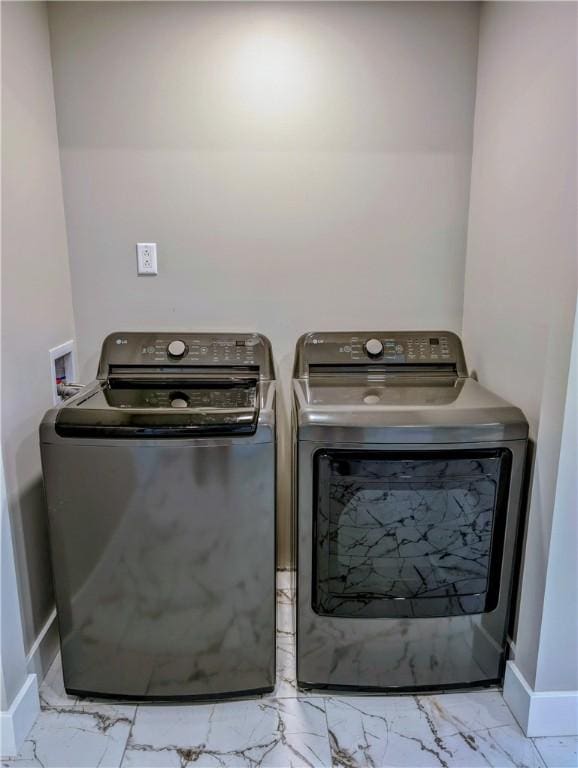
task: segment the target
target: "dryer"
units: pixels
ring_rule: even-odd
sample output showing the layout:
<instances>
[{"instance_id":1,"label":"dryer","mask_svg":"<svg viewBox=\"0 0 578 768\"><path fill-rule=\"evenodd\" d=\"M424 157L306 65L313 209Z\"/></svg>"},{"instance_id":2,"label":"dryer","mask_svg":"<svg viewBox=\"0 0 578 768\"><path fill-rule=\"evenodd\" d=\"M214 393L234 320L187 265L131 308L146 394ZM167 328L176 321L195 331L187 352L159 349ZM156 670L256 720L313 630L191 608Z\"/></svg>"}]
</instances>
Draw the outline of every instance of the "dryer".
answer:
<instances>
[{"instance_id":1,"label":"dryer","mask_svg":"<svg viewBox=\"0 0 578 768\"><path fill-rule=\"evenodd\" d=\"M275 679L275 385L270 342L260 334L216 333L117 332L104 341L96 380L60 407L49 411L39 427L65 688L72 695L143 699L217 698L271 692Z\"/></svg>"},{"instance_id":2,"label":"dryer","mask_svg":"<svg viewBox=\"0 0 578 768\"><path fill-rule=\"evenodd\" d=\"M297 550L297 679L300 687L369 691L414 692L500 684L506 662L508 621L511 608L528 426L521 411L486 389L468 375L461 341L455 334L443 331L306 333L297 343L293 385L294 489Z\"/></svg>"}]
</instances>

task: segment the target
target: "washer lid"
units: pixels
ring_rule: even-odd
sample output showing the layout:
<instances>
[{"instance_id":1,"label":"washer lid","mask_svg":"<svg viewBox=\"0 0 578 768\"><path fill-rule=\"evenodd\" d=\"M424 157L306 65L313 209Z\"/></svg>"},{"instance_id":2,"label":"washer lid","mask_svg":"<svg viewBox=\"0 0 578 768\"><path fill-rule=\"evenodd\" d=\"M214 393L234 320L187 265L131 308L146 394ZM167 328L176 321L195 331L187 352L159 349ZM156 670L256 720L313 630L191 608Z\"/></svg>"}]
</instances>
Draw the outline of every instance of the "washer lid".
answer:
<instances>
[{"instance_id":1,"label":"washer lid","mask_svg":"<svg viewBox=\"0 0 578 768\"><path fill-rule=\"evenodd\" d=\"M257 380L224 380L220 381L168 380L146 381L124 378L100 383L81 397L62 407L58 412L55 423L56 433L62 436L107 437L198 437L214 435L251 435L256 432L259 415Z\"/></svg>"}]
</instances>

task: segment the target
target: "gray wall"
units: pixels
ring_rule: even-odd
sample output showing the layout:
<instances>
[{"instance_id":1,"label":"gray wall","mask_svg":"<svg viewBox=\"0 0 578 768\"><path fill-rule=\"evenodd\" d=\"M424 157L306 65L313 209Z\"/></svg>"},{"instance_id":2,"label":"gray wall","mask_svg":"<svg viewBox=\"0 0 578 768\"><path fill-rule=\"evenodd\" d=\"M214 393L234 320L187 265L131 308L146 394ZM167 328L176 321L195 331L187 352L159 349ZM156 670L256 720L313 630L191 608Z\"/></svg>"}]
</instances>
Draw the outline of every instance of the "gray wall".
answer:
<instances>
[{"instance_id":1,"label":"gray wall","mask_svg":"<svg viewBox=\"0 0 578 768\"><path fill-rule=\"evenodd\" d=\"M83 379L94 376L101 339L113 329L258 329L271 337L286 389L296 339L303 331L316 329L440 327L459 331L461 324L477 49L478 6L471 3L302 4L236 3L63 3L49 3L57 114L76 322ZM134 243L148 240L159 243L159 278L136 278ZM287 472L281 482L282 563L287 563Z\"/></svg>"},{"instance_id":2,"label":"gray wall","mask_svg":"<svg viewBox=\"0 0 578 768\"><path fill-rule=\"evenodd\" d=\"M540 675L537 668L547 576L552 562L548 551L564 550L564 540L556 541L556 536L572 535L572 528L554 524L554 505L576 296L576 162L576 91L576 4L567 3L489 3L482 6L466 273L463 335L470 365L483 383L523 408L529 420L533 439L537 440L529 513L526 553L516 641L516 663L531 687L578 689L576 657L542 656L543 667ZM571 646L576 637L576 625L566 620L565 607L557 602L558 616L551 616L560 648ZM576 593L575 551L556 572L560 594ZM576 519L576 509L562 513L563 517Z\"/></svg>"},{"instance_id":3,"label":"gray wall","mask_svg":"<svg viewBox=\"0 0 578 768\"><path fill-rule=\"evenodd\" d=\"M51 387L48 349L74 337L70 282L52 80L46 5L38 2L2 3L2 397L2 444L8 500L16 552L26 648L30 647L53 609L53 602L46 536L46 526L38 443L38 425L44 412L51 404Z\"/></svg>"}]
</instances>

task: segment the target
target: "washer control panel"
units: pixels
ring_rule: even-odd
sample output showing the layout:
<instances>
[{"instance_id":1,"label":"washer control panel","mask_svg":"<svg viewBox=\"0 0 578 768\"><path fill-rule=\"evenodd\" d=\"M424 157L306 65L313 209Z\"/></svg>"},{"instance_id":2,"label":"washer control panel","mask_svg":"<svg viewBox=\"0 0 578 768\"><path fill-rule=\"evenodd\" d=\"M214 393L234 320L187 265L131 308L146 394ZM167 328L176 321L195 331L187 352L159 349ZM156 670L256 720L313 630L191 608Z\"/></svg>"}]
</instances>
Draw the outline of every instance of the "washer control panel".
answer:
<instances>
[{"instance_id":1,"label":"washer control panel","mask_svg":"<svg viewBox=\"0 0 578 768\"><path fill-rule=\"evenodd\" d=\"M262 375L267 378L272 372L271 348L267 338L257 333L234 334L230 333L215 334L203 333L118 332L108 335L103 344L99 366L98 378L106 378L110 366L161 366L172 365L203 367L259 367Z\"/></svg>"},{"instance_id":2,"label":"washer control panel","mask_svg":"<svg viewBox=\"0 0 578 768\"><path fill-rule=\"evenodd\" d=\"M352 365L410 365L414 366L453 365L460 375L467 376L467 371L461 342L458 336L448 331L401 331L397 332L349 332L310 333L301 337L297 346L296 371L305 372L309 365L325 365L329 366Z\"/></svg>"}]
</instances>

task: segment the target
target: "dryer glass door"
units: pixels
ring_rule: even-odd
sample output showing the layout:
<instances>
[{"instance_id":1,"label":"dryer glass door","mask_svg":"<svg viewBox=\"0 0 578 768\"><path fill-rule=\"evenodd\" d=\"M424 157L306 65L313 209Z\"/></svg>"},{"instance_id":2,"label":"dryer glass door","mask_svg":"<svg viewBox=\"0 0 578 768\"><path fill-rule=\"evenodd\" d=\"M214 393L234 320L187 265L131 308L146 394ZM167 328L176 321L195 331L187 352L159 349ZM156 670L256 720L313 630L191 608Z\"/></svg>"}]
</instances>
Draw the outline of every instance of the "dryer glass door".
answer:
<instances>
[{"instance_id":1,"label":"dryer glass door","mask_svg":"<svg viewBox=\"0 0 578 768\"><path fill-rule=\"evenodd\" d=\"M313 609L321 615L376 618L449 616L487 612L495 609L498 598L511 460L511 453L505 449L475 450L393 452L320 450L315 457L315 481Z\"/></svg>"}]
</instances>

